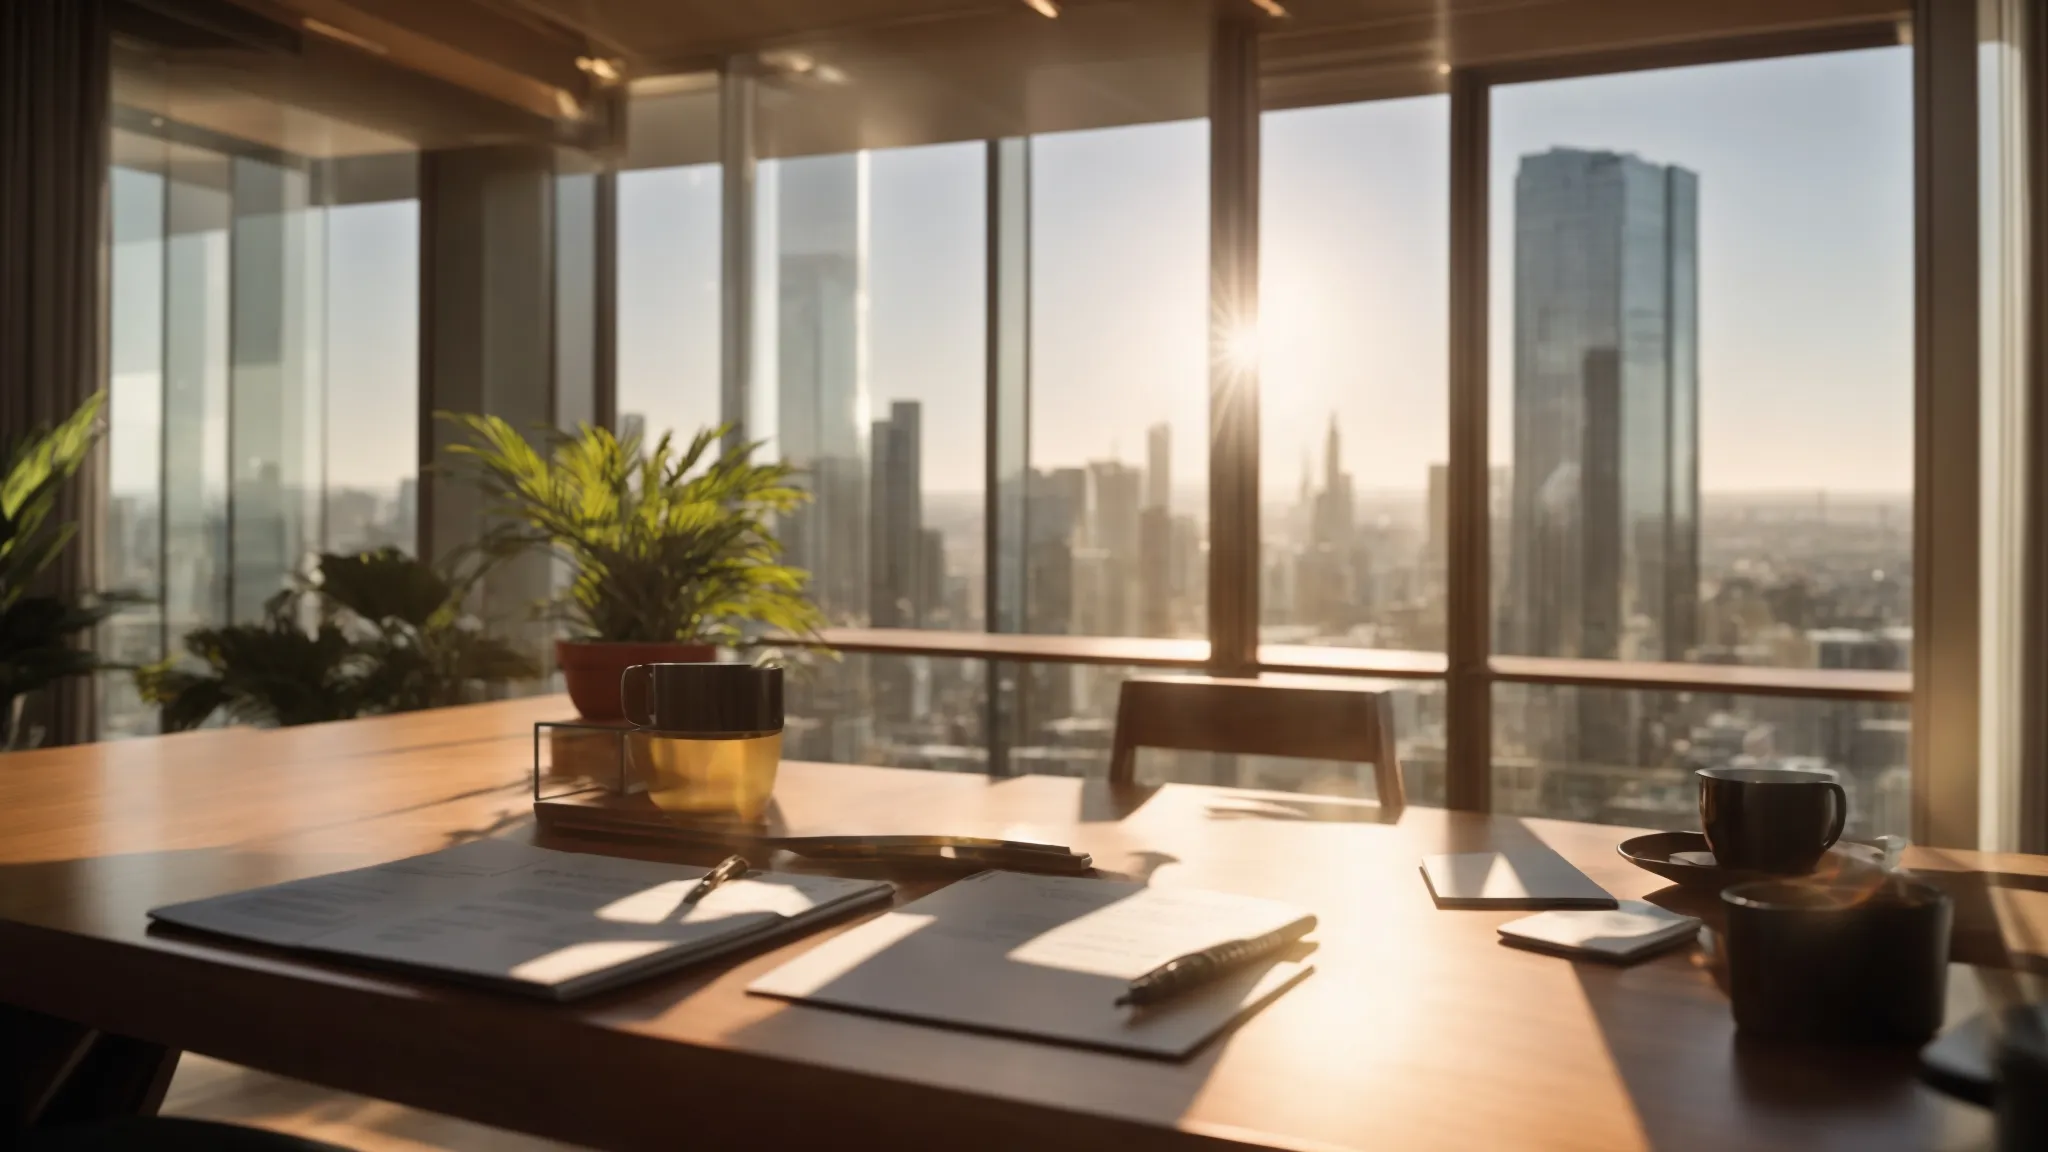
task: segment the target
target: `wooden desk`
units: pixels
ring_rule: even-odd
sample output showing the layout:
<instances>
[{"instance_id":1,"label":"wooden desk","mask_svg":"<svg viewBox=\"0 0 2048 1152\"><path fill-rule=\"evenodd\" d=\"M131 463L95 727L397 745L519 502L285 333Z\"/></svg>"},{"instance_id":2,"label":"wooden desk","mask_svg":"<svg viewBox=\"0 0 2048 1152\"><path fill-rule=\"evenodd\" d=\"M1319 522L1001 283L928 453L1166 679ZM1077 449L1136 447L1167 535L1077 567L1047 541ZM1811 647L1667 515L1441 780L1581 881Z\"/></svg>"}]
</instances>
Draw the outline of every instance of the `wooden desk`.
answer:
<instances>
[{"instance_id":1,"label":"wooden desk","mask_svg":"<svg viewBox=\"0 0 2048 1152\"><path fill-rule=\"evenodd\" d=\"M857 1147L1177 1149L1246 1144L1288 1148L1966 1148L1983 1139L1984 1118L1916 1084L1910 1059L1882 1053L1772 1051L1735 1043L1727 1004L1696 957L1683 953L1627 969L1578 964L1499 946L1493 929L1507 914L1435 911L1415 871L1420 853L1548 842L1621 897L1644 896L1662 883L1613 854L1624 829L1410 809L1388 825L1367 805L1193 787L1113 792L1104 783L1042 777L1007 779L791 763L777 795L793 829L1042 831L1090 850L1104 869L1297 901L1323 918L1316 974L1187 1064L1159 1063L871 1019L743 995L745 984L817 938L571 1006L537 1004L147 931L148 907L420 853L478 834L527 836L529 723L567 711L553 698L273 732L216 732L0 757L0 1002L331 1086L564 1140L616 1148L791 1148L852 1139ZM1921 853L1925 867L1994 867L2005 885L1977 902L2004 914L2045 896L2048 859ZM2042 950L2030 915L2014 919L2006 944ZM2011 977L1958 967L1959 989Z\"/></svg>"}]
</instances>

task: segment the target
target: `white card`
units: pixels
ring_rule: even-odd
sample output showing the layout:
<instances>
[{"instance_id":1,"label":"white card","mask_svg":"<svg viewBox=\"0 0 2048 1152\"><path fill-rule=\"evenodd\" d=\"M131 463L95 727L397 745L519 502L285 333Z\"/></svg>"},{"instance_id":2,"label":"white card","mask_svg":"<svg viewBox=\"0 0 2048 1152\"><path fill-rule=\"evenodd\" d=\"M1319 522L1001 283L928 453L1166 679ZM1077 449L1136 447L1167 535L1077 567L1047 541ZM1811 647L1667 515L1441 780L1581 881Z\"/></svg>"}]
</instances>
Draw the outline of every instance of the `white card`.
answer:
<instances>
[{"instance_id":1,"label":"white card","mask_svg":"<svg viewBox=\"0 0 2048 1152\"><path fill-rule=\"evenodd\" d=\"M1510 943L1576 956L1613 960L1629 960L1693 938L1701 922L1642 901L1625 900L1614 910L1578 910L1545 912L1500 925L1499 932Z\"/></svg>"}]
</instances>

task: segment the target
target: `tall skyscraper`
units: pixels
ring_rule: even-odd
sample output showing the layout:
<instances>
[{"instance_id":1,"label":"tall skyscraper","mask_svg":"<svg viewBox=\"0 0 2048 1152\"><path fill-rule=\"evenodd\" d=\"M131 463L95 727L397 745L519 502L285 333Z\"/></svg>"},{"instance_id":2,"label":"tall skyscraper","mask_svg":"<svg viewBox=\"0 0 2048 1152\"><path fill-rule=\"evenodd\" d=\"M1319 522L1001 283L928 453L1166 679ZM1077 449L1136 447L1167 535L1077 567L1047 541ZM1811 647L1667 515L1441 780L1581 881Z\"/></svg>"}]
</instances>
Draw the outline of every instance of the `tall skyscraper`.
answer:
<instances>
[{"instance_id":1,"label":"tall skyscraper","mask_svg":"<svg viewBox=\"0 0 2048 1152\"><path fill-rule=\"evenodd\" d=\"M1308 536L1296 571L1296 610L1301 620L1335 632L1352 625L1358 609L1354 550L1357 541L1355 501L1352 476L1343 470L1340 435L1333 412L1326 436L1322 490L1306 495Z\"/></svg>"},{"instance_id":2,"label":"tall skyscraper","mask_svg":"<svg viewBox=\"0 0 2048 1152\"><path fill-rule=\"evenodd\" d=\"M1505 649L1519 654L1677 660L1696 642L1698 586L1697 405L1697 176L1688 170L1609 152L1557 149L1522 159L1516 182L1514 475L1509 584L1502 637Z\"/></svg>"},{"instance_id":3,"label":"tall skyscraper","mask_svg":"<svg viewBox=\"0 0 2048 1152\"><path fill-rule=\"evenodd\" d=\"M1517 174L1515 239L1514 460L1508 579L1500 635L1505 651L1534 655L1661 660L1683 660L1696 642L1698 601L1697 176L1686 169L1649 163L1633 155L1562 148L1523 157ZM1556 716L1557 756L1597 764L1633 764L1642 724L1637 696L1584 690L1570 716Z\"/></svg>"},{"instance_id":4,"label":"tall skyscraper","mask_svg":"<svg viewBox=\"0 0 2048 1152\"><path fill-rule=\"evenodd\" d=\"M1142 546L1143 477L1136 468L1117 460L1091 462L1088 466L1091 494L1089 514L1089 570L1094 574L1094 588L1077 595L1082 609L1095 614L1082 630L1099 634L1129 635L1138 629L1138 554Z\"/></svg>"},{"instance_id":5,"label":"tall skyscraper","mask_svg":"<svg viewBox=\"0 0 2048 1152\"><path fill-rule=\"evenodd\" d=\"M773 180L777 244L776 264L777 445L784 458L805 469L814 502L791 517L782 532L790 562L812 572L812 590L827 615L840 620L869 608L867 548L866 342L860 301L865 291L864 221L867 210L866 158L857 153L780 160Z\"/></svg>"},{"instance_id":6,"label":"tall skyscraper","mask_svg":"<svg viewBox=\"0 0 2048 1152\"><path fill-rule=\"evenodd\" d=\"M1144 502L1140 514L1138 538L1138 626L1142 635L1168 637L1174 632L1173 543L1171 504L1171 427L1163 421L1148 428Z\"/></svg>"},{"instance_id":7,"label":"tall skyscraper","mask_svg":"<svg viewBox=\"0 0 2048 1152\"><path fill-rule=\"evenodd\" d=\"M944 591L923 587L926 564L922 503L921 454L921 406L915 401L895 401L888 419L873 422L870 442L872 455L869 560L869 620L876 627L924 627L931 602Z\"/></svg>"},{"instance_id":8,"label":"tall skyscraper","mask_svg":"<svg viewBox=\"0 0 2048 1152\"><path fill-rule=\"evenodd\" d=\"M1147 435L1147 459L1145 508L1171 508L1171 426L1162 422L1149 427Z\"/></svg>"}]
</instances>

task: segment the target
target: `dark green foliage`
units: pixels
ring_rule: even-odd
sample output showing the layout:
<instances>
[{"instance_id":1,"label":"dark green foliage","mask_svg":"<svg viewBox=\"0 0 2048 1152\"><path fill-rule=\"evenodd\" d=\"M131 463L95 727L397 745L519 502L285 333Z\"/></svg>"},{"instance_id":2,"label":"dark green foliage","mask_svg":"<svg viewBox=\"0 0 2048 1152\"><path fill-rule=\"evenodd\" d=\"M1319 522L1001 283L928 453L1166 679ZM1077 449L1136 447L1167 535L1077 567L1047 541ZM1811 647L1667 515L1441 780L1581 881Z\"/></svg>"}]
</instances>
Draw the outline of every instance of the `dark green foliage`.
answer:
<instances>
[{"instance_id":1,"label":"dark green foliage","mask_svg":"<svg viewBox=\"0 0 2048 1152\"><path fill-rule=\"evenodd\" d=\"M10 449L0 470L0 737L5 735L6 704L19 695L41 689L59 678L93 672L103 666L92 651L74 645L73 638L111 616L125 601L116 597L75 603L31 592L36 581L77 535L77 523L53 519L61 489L76 473L102 432L103 395L96 394L55 428L37 431Z\"/></svg>"},{"instance_id":2,"label":"dark green foliage","mask_svg":"<svg viewBox=\"0 0 2048 1152\"><path fill-rule=\"evenodd\" d=\"M497 417L443 414L469 432L473 441L451 450L467 462L504 523L481 546L496 555L547 547L574 564L577 580L553 609L586 638L610 641L737 642L746 623L793 635L813 634L823 618L803 592L809 574L783 563L771 522L807 501L790 465L752 463L757 443L716 450L725 428L703 430L679 453L666 434L647 452L637 436L620 439L608 429L581 424L574 435L553 434L541 452L511 426Z\"/></svg>"},{"instance_id":3,"label":"dark green foliage","mask_svg":"<svg viewBox=\"0 0 2048 1152\"><path fill-rule=\"evenodd\" d=\"M162 705L164 729L173 732L199 725L219 710L233 721L284 726L451 705L474 699L478 685L531 678L539 673L533 661L462 613L461 602L482 571L476 568L457 576L388 548L356 555L326 554L319 558L318 577L271 600L262 622L196 630L185 639L189 660L169 660L136 673L142 698Z\"/></svg>"}]
</instances>

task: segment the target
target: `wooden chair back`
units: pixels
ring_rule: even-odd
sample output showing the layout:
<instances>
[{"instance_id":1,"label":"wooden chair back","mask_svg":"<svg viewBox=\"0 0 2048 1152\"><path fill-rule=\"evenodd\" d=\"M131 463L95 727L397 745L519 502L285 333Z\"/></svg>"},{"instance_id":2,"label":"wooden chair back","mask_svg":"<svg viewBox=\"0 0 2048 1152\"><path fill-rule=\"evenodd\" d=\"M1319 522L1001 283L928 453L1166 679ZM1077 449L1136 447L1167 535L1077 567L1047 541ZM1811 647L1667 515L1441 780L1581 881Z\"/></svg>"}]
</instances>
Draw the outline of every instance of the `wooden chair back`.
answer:
<instances>
[{"instance_id":1,"label":"wooden chair back","mask_svg":"<svg viewBox=\"0 0 2048 1152\"><path fill-rule=\"evenodd\" d=\"M1112 782L1132 783L1137 748L1247 755L1276 756L1373 764L1380 807L1391 810L1405 806L1405 792L1395 743L1390 694L1329 677L1236 679L1201 676L1162 676L1129 678L1121 686L1110 769Z\"/></svg>"}]
</instances>

